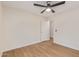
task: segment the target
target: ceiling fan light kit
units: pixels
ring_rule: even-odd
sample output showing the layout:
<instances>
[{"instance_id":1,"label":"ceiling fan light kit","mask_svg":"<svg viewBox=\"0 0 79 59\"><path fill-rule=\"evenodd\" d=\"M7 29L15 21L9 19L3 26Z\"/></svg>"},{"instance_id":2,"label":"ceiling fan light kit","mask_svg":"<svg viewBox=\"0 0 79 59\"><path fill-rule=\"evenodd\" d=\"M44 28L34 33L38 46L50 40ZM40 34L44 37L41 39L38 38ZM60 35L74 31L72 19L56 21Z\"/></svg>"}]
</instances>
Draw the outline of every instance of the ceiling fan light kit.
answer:
<instances>
[{"instance_id":1,"label":"ceiling fan light kit","mask_svg":"<svg viewBox=\"0 0 79 59\"><path fill-rule=\"evenodd\" d=\"M46 4L46 6L44 5L34 3L34 6L42 7L46 8L42 11L40 12L42 13L46 11L48 12L52 11L50 12L55 13L55 11L51 8L57 6L64 4L65 4L65 1L62 1L51 5L50 2L52 1L47 1Z\"/></svg>"},{"instance_id":2,"label":"ceiling fan light kit","mask_svg":"<svg viewBox=\"0 0 79 59\"><path fill-rule=\"evenodd\" d=\"M49 12L52 10L49 8L47 8L46 11Z\"/></svg>"}]
</instances>

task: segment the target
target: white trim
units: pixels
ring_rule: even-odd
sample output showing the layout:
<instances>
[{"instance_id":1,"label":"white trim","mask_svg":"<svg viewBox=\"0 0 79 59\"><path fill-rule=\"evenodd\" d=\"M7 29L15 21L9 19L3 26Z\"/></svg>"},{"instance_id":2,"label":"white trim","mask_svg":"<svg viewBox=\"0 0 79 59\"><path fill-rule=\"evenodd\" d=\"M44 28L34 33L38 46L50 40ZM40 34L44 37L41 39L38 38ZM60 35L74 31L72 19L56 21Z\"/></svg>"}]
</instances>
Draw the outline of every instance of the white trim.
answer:
<instances>
[{"instance_id":1,"label":"white trim","mask_svg":"<svg viewBox=\"0 0 79 59\"><path fill-rule=\"evenodd\" d=\"M79 49L75 48L69 46L56 41L53 42L55 43L62 46L66 47L79 51Z\"/></svg>"},{"instance_id":2,"label":"white trim","mask_svg":"<svg viewBox=\"0 0 79 59\"><path fill-rule=\"evenodd\" d=\"M26 45L17 46L17 47L8 49L1 51L3 52L16 49L19 48L21 48L27 46L38 43L42 42L40 41L34 41L36 42L31 42L26 44ZM1 55L3 53L0 53L0 57Z\"/></svg>"}]
</instances>

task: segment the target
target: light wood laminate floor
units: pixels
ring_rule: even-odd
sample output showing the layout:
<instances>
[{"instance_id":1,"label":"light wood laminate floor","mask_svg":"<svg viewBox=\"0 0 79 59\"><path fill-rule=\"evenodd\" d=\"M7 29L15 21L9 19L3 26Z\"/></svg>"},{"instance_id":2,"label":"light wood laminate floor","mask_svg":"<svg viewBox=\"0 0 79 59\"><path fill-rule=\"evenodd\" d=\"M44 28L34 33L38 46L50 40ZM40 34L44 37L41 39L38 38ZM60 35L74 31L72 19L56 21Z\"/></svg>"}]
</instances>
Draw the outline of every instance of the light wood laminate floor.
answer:
<instances>
[{"instance_id":1,"label":"light wood laminate floor","mask_svg":"<svg viewBox=\"0 0 79 59\"><path fill-rule=\"evenodd\" d=\"M48 56L53 57L60 57L58 56L65 57L74 57L79 56L79 51L74 50L66 47L64 47L60 45L53 43L49 40L50 41L46 41L39 43L28 46L16 49L4 52L3 51L3 55L1 56L6 57L27 57L25 56L32 57L50 57Z\"/></svg>"}]
</instances>

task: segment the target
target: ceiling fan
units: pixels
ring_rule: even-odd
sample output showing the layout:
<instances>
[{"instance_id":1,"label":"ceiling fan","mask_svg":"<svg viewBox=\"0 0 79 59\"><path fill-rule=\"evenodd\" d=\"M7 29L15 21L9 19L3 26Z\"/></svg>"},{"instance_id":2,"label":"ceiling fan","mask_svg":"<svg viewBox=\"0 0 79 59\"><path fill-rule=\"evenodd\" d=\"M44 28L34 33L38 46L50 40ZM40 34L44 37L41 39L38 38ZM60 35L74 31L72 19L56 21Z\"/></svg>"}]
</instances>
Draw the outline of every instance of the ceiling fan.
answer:
<instances>
[{"instance_id":1,"label":"ceiling fan","mask_svg":"<svg viewBox=\"0 0 79 59\"><path fill-rule=\"evenodd\" d=\"M34 6L42 7L46 8L42 11L40 12L42 13L46 11L49 11L47 12L52 11L50 12L54 13L56 12L51 8L53 7L61 5L65 3L65 1L63 1L56 3L52 5L49 3L52 1L47 1L46 4L46 6L44 5L34 3Z\"/></svg>"}]
</instances>

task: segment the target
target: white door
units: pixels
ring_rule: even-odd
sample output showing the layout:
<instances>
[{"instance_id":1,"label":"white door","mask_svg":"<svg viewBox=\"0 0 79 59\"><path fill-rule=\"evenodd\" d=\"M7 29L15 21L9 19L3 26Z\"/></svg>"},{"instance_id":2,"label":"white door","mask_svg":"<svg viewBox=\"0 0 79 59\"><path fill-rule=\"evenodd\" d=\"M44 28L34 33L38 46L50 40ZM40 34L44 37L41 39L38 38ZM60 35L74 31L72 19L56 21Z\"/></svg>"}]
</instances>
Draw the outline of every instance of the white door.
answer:
<instances>
[{"instance_id":1,"label":"white door","mask_svg":"<svg viewBox=\"0 0 79 59\"><path fill-rule=\"evenodd\" d=\"M41 27L40 25L41 29L40 28L41 32L40 30L41 35L41 41L49 40L50 36L50 22L46 20L42 20L41 23Z\"/></svg>"}]
</instances>

